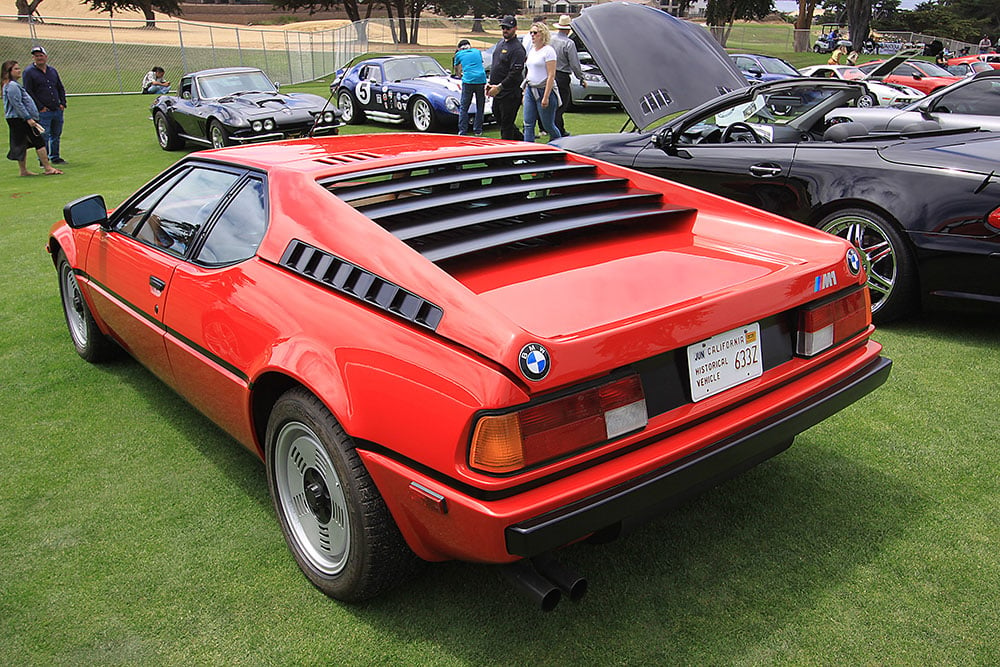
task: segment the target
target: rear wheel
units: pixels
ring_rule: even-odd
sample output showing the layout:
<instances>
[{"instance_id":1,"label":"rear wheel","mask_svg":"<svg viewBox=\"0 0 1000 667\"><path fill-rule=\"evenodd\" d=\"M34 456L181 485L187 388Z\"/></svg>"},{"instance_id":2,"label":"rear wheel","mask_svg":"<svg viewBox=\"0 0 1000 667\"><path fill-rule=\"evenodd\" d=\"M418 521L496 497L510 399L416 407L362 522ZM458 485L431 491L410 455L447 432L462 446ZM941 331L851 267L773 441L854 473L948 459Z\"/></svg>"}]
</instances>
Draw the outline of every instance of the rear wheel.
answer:
<instances>
[{"instance_id":1,"label":"rear wheel","mask_svg":"<svg viewBox=\"0 0 1000 667\"><path fill-rule=\"evenodd\" d=\"M342 90L338 95L338 107L341 113L341 117L344 122L350 124L360 124L365 120L365 116L354 96L348 90Z\"/></svg>"},{"instance_id":2,"label":"rear wheel","mask_svg":"<svg viewBox=\"0 0 1000 667\"><path fill-rule=\"evenodd\" d=\"M214 120L210 122L208 130L209 139L213 148L221 148L231 145L232 143L227 132L220 122Z\"/></svg>"},{"instance_id":3,"label":"rear wheel","mask_svg":"<svg viewBox=\"0 0 1000 667\"><path fill-rule=\"evenodd\" d=\"M878 214L862 209L851 208L839 211L824 218L818 226L822 230L850 241L861 253L871 295L873 317L876 321L885 322L907 315L915 308L917 302L918 278L915 259L909 246L893 224Z\"/></svg>"},{"instance_id":4,"label":"rear wheel","mask_svg":"<svg viewBox=\"0 0 1000 667\"><path fill-rule=\"evenodd\" d=\"M161 110L154 113L154 125L156 132L159 145L164 150L168 151L177 150L184 147L185 142L183 138L179 136L175 125Z\"/></svg>"},{"instance_id":5,"label":"rear wheel","mask_svg":"<svg viewBox=\"0 0 1000 667\"><path fill-rule=\"evenodd\" d=\"M870 108L876 105L876 101L874 97L870 94L866 93L859 97L856 103L857 107L862 108Z\"/></svg>"},{"instance_id":6,"label":"rear wheel","mask_svg":"<svg viewBox=\"0 0 1000 667\"><path fill-rule=\"evenodd\" d=\"M424 98L418 98L410 105L410 119L411 123L415 129L421 132L427 132L432 128L435 122L434 113L429 101Z\"/></svg>"},{"instance_id":7,"label":"rear wheel","mask_svg":"<svg viewBox=\"0 0 1000 667\"><path fill-rule=\"evenodd\" d=\"M330 597L351 602L373 597L405 580L415 569L419 561L406 545L382 498L354 448L353 442L322 402L306 390L297 387L285 393L276 403L269 418L266 439L266 465L269 488L284 536L299 566L312 583Z\"/></svg>"},{"instance_id":8,"label":"rear wheel","mask_svg":"<svg viewBox=\"0 0 1000 667\"><path fill-rule=\"evenodd\" d=\"M57 268L62 305L71 339L79 356L91 363L96 363L115 357L120 348L100 330L80 289L75 273L64 253L60 252L57 261Z\"/></svg>"}]
</instances>

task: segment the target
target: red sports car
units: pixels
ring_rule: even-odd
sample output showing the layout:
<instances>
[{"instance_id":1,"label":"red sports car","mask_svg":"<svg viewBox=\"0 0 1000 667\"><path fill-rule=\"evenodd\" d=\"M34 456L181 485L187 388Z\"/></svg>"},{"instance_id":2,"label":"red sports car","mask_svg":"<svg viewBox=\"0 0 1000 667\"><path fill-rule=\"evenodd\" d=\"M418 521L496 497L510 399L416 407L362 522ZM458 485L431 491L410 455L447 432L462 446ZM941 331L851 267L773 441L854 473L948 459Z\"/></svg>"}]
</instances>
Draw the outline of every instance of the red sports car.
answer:
<instances>
[{"instance_id":1,"label":"red sports car","mask_svg":"<svg viewBox=\"0 0 1000 667\"><path fill-rule=\"evenodd\" d=\"M891 74L884 76L882 80L888 83L898 84L914 88L924 93L929 94L939 89L961 80L964 77L953 75L947 70L931 62L919 60L907 60L896 67ZM876 69L882 60L867 62L857 67L868 74Z\"/></svg>"},{"instance_id":2,"label":"red sports car","mask_svg":"<svg viewBox=\"0 0 1000 667\"><path fill-rule=\"evenodd\" d=\"M863 259L845 240L700 191L543 145L433 135L385 134L270 143L193 153L149 182L110 214L98 194L69 203L48 239L72 341L81 357L95 363L123 348L263 460L277 516L291 550L306 576L327 595L350 602L370 597L403 580L422 559L505 564L548 610L561 594L581 595L581 579L567 575L551 557L555 549L592 536L607 537L785 449L799 433L862 397L886 380L891 364L873 339Z\"/></svg>"}]
</instances>

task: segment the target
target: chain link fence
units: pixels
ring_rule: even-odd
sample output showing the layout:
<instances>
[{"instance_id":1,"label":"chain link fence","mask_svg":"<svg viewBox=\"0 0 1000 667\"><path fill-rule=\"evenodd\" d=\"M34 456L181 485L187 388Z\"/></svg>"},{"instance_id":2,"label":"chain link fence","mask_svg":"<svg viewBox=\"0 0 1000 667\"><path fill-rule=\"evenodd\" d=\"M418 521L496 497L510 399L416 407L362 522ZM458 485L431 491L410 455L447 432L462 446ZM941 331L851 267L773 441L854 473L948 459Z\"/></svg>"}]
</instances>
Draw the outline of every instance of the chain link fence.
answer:
<instances>
[{"instance_id":1,"label":"chain link fence","mask_svg":"<svg viewBox=\"0 0 1000 667\"><path fill-rule=\"evenodd\" d=\"M415 41L409 41L411 25L407 20L405 33L397 20L375 19L324 29L306 31L196 23L172 19L156 21L151 27L142 19L62 18L27 19L15 16L0 16L0 60L14 58L29 64L31 47L39 43L46 48L66 87L73 94L138 94L144 74L157 64L167 71L167 81L176 82L182 74L215 67L250 66L261 68L274 81L294 84L326 77L358 56L368 53L396 53L452 50L463 37L481 49L495 44L501 35L496 19L452 19L441 17L421 17ZM731 30L725 45L731 50L754 52L792 49L796 32L781 24L736 24ZM888 47L881 53L892 52L901 45L931 43L936 37L913 33L884 33L881 41ZM957 52L970 44L941 38L946 49ZM813 29L808 36L810 48L820 33Z\"/></svg>"}]
</instances>

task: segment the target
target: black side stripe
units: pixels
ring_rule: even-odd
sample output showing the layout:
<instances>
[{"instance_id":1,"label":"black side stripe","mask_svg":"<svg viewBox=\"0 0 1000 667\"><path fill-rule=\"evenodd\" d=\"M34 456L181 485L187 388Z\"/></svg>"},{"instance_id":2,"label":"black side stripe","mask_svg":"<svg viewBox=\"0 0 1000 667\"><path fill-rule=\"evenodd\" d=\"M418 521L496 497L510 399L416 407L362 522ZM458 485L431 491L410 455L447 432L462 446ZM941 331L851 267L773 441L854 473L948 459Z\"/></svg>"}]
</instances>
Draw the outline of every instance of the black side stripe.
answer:
<instances>
[{"instance_id":1,"label":"black side stripe","mask_svg":"<svg viewBox=\"0 0 1000 667\"><path fill-rule=\"evenodd\" d=\"M74 274L93 284L125 306L135 314L193 350L208 361L235 376L250 387L249 376L241 369L188 338L176 330L166 326L159 319L130 302L104 284L98 281L81 269L74 269Z\"/></svg>"}]
</instances>

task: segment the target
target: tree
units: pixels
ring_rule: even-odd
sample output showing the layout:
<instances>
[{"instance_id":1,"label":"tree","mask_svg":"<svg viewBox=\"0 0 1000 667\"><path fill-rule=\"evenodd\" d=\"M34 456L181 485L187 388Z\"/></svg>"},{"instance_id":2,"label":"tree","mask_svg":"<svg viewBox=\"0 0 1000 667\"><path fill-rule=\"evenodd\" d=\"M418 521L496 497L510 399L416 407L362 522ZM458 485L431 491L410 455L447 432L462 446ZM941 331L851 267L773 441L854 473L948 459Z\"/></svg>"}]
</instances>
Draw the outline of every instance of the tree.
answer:
<instances>
[{"instance_id":1,"label":"tree","mask_svg":"<svg viewBox=\"0 0 1000 667\"><path fill-rule=\"evenodd\" d=\"M708 0L706 11L706 22L717 41L724 47L730 35L735 20L758 20L773 12L773 0Z\"/></svg>"},{"instance_id":2,"label":"tree","mask_svg":"<svg viewBox=\"0 0 1000 667\"><path fill-rule=\"evenodd\" d=\"M16 0L16 11L19 21L28 21L31 15L36 12L38 6L43 0L33 0L29 2L28 0Z\"/></svg>"},{"instance_id":3,"label":"tree","mask_svg":"<svg viewBox=\"0 0 1000 667\"><path fill-rule=\"evenodd\" d=\"M84 4L88 4L93 11L106 12L113 16L115 11L141 11L146 19L146 27L155 28L155 11L172 15L180 15L182 11L178 0L84 0Z\"/></svg>"},{"instance_id":4,"label":"tree","mask_svg":"<svg viewBox=\"0 0 1000 667\"><path fill-rule=\"evenodd\" d=\"M869 38L871 27L872 0L847 0L846 5L846 14L849 36L853 44L854 49L860 51L865 41Z\"/></svg>"},{"instance_id":5,"label":"tree","mask_svg":"<svg viewBox=\"0 0 1000 667\"><path fill-rule=\"evenodd\" d=\"M472 15L474 21L470 32L479 33L486 33L481 21L488 16L500 16L508 14L516 14L518 6L516 0L445 0L436 3L437 12L453 18L463 17L467 15Z\"/></svg>"},{"instance_id":6,"label":"tree","mask_svg":"<svg viewBox=\"0 0 1000 667\"><path fill-rule=\"evenodd\" d=\"M793 49L796 52L803 52L811 49L811 28L815 11L817 0L798 0L798 14L794 26Z\"/></svg>"}]
</instances>

